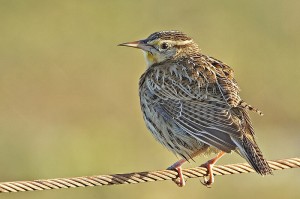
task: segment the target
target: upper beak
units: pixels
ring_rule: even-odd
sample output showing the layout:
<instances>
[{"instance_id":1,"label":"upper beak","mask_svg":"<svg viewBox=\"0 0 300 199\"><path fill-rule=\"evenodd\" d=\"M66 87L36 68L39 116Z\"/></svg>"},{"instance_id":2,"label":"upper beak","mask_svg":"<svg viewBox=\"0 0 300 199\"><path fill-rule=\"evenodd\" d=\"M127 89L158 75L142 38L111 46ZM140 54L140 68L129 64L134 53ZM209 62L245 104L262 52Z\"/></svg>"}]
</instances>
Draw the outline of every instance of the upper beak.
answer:
<instances>
[{"instance_id":1,"label":"upper beak","mask_svg":"<svg viewBox=\"0 0 300 199\"><path fill-rule=\"evenodd\" d=\"M142 50L151 52L152 49L150 45L148 45L144 40L140 40L138 41L128 42L117 45L120 46L131 47L135 48L142 49Z\"/></svg>"}]
</instances>

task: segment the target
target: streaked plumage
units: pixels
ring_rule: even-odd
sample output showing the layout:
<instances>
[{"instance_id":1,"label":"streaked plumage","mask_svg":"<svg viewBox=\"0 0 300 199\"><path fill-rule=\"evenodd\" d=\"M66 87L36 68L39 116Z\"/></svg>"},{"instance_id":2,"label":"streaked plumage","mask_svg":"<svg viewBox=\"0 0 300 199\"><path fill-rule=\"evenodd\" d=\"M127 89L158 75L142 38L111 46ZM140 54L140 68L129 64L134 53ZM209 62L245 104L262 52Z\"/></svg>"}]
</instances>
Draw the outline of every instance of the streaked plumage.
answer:
<instances>
[{"instance_id":1,"label":"streaked plumage","mask_svg":"<svg viewBox=\"0 0 300 199\"><path fill-rule=\"evenodd\" d=\"M154 33L146 39L141 41L122 44L121 45L140 48L144 50L148 66L144 74L141 76L139 84L139 93L142 112L147 127L158 141L171 151L188 160L202 153L218 152L222 151L228 153L234 150L248 161L257 173L264 175L273 173L270 168L257 145L254 138L254 131L249 117L248 110L252 110L261 115L262 113L242 100L239 95L239 88L236 81L233 76L233 71L229 66L214 58L205 55L201 53L196 43L184 33L177 31L164 31ZM174 164L172 168L180 167L183 161ZM216 159L211 164L215 164Z\"/></svg>"}]
</instances>

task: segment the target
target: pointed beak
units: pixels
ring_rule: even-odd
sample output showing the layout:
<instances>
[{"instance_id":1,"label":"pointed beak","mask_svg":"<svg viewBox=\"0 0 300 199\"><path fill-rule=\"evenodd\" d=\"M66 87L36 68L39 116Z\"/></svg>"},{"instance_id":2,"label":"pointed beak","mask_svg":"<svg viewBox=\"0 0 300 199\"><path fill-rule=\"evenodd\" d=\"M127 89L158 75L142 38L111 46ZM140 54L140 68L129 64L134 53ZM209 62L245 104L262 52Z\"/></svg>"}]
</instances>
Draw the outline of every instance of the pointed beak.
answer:
<instances>
[{"instance_id":1,"label":"pointed beak","mask_svg":"<svg viewBox=\"0 0 300 199\"><path fill-rule=\"evenodd\" d=\"M132 42L128 42L117 45L119 46L123 46L127 47L140 48L140 45L141 41L134 41Z\"/></svg>"},{"instance_id":2,"label":"pointed beak","mask_svg":"<svg viewBox=\"0 0 300 199\"><path fill-rule=\"evenodd\" d=\"M120 46L131 47L135 48L142 49L142 50L151 52L153 49L153 47L152 46L147 44L144 40L140 40L138 41L128 42L117 45Z\"/></svg>"}]
</instances>

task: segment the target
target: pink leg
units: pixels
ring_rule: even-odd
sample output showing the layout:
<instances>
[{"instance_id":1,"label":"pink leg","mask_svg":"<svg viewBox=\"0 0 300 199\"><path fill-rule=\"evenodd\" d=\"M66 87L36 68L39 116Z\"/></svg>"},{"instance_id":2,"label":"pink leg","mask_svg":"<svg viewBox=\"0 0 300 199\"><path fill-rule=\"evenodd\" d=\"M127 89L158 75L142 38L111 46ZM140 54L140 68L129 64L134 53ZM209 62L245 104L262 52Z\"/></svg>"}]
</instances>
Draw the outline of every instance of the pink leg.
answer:
<instances>
[{"instance_id":1,"label":"pink leg","mask_svg":"<svg viewBox=\"0 0 300 199\"><path fill-rule=\"evenodd\" d=\"M225 152L221 151L222 152L218 153L216 157L212 159L201 165L201 167L203 167L207 168L207 172L209 179L207 180L204 176L204 182L202 184L208 187L214 183L214 176L213 171L212 169L215 163L224 155L225 155Z\"/></svg>"},{"instance_id":2,"label":"pink leg","mask_svg":"<svg viewBox=\"0 0 300 199\"><path fill-rule=\"evenodd\" d=\"M167 168L170 170L176 170L178 174L178 178L176 180L172 180L180 187L181 187L185 186L185 182L184 177L182 173L182 170L181 165L187 161L184 159L182 159L178 161L171 166Z\"/></svg>"}]
</instances>

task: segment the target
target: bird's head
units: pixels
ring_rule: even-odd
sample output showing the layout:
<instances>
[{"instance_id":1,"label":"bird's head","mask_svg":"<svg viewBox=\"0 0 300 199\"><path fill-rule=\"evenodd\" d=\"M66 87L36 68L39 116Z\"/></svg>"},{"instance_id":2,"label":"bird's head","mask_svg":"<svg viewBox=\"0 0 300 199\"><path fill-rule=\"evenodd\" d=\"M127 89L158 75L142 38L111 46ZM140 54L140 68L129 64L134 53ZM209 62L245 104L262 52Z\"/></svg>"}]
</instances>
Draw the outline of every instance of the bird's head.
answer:
<instances>
[{"instance_id":1,"label":"bird's head","mask_svg":"<svg viewBox=\"0 0 300 199\"><path fill-rule=\"evenodd\" d=\"M160 32L156 32L152 34L147 38L143 40L141 40L119 44L119 46L124 46L137 48L143 50L145 55L146 60L148 67L156 63L159 63L169 59L173 59L181 56L188 55L199 52L199 49L196 43L189 37L185 34L181 32L177 31L162 31Z\"/></svg>"}]
</instances>

